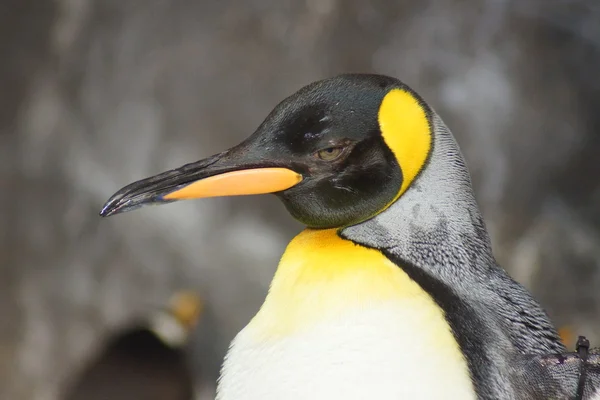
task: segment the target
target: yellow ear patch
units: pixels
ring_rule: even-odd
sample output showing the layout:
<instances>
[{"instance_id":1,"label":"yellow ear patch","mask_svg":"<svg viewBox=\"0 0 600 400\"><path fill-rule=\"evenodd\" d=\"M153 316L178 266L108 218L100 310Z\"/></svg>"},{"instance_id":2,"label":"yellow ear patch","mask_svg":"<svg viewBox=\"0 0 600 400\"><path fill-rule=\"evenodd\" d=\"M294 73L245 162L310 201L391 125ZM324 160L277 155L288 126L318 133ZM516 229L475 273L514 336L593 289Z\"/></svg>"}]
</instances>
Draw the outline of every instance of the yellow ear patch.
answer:
<instances>
[{"instance_id":1,"label":"yellow ear patch","mask_svg":"<svg viewBox=\"0 0 600 400\"><path fill-rule=\"evenodd\" d=\"M403 181L400 189L392 202L396 200L404 193L423 167L431 150L432 136L426 113L419 101L409 92L399 89L392 89L384 98L379 109L378 120L383 139L395 156L403 174Z\"/></svg>"},{"instance_id":2,"label":"yellow ear patch","mask_svg":"<svg viewBox=\"0 0 600 400\"><path fill-rule=\"evenodd\" d=\"M170 300L170 308L172 313L179 322L188 328L192 328L198 321L203 311L204 305L202 300L199 295L194 292L181 290L175 293Z\"/></svg>"}]
</instances>

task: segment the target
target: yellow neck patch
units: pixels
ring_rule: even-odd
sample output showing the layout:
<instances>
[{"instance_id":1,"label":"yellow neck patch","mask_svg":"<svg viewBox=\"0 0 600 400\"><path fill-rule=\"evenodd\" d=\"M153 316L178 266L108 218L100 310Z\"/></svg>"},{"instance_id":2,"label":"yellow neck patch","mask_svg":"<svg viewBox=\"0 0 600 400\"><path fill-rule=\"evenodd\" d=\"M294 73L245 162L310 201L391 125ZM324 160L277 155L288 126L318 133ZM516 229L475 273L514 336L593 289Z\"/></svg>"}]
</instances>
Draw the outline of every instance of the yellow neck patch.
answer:
<instances>
[{"instance_id":1,"label":"yellow neck patch","mask_svg":"<svg viewBox=\"0 0 600 400\"><path fill-rule=\"evenodd\" d=\"M394 154L403 174L403 181L399 191L392 202L399 198L413 181L423 167L431 150L432 136L427 116L422 106L412 94L404 90L394 89L386 94L379 108L378 121L384 141Z\"/></svg>"},{"instance_id":2,"label":"yellow neck patch","mask_svg":"<svg viewBox=\"0 0 600 400\"><path fill-rule=\"evenodd\" d=\"M384 303L397 302L401 308L408 304L415 305L424 312L432 315L431 320L441 322L445 325L443 312L425 291L399 267L390 261L379 251L360 246L339 237L335 229L321 230L313 230L307 229L294 238L288 246L281 260L264 304L247 327L258 336L256 340L266 340L291 335L325 320L343 316L346 311L369 308Z\"/></svg>"}]
</instances>

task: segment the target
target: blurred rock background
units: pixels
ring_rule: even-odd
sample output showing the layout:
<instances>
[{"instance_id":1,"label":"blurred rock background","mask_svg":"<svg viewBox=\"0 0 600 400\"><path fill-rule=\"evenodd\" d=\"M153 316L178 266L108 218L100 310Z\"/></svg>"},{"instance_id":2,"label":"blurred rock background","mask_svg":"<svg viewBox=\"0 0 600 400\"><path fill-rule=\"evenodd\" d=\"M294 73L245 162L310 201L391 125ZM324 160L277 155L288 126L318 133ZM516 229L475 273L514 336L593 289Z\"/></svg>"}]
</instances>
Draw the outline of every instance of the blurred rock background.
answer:
<instances>
[{"instance_id":1,"label":"blurred rock background","mask_svg":"<svg viewBox=\"0 0 600 400\"><path fill-rule=\"evenodd\" d=\"M399 77L420 92L440 113L460 141L473 175L476 192L493 238L497 258L510 273L534 292L559 326L568 326L600 343L600 48L600 3L594 0L371 1L361 0L219 0L4 0L0 5L0 399L57 400L64 386L105 337L142 311L149 302L165 301L176 288L196 289L207 299L209 310L192 344L193 368L203 372L203 395L209 399L227 343L258 309L285 244L300 229L275 198L214 199L146 209L102 221L96 214L106 198L126 183L218 152L250 134L275 104L308 82L343 72L378 72Z\"/></svg>"}]
</instances>

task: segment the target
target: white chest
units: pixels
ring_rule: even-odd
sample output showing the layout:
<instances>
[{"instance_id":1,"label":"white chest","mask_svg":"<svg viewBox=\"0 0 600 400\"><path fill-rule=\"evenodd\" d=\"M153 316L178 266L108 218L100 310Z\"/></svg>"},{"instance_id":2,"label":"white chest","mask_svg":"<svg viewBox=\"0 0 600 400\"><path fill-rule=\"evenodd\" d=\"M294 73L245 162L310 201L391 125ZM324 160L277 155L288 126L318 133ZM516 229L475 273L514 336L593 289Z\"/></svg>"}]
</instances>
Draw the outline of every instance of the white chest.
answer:
<instances>
[{"instance_id":1,"label":"white chest","mask_svg":"<svg viewBox=\"0 0 600 400\"><path fill-rule=\"evenodd\" d=\"M416 304L395 302L361 310L355 310L336 319L324 321L306 330L279 339L257 340L251 325L237 335L225 360L218 388L217 400L284 400L357 399L456 399L467 400L475 398L466 364L446 327L437 325L445 323L438 316L425 312Z\"/></svg>"}]
</instances>

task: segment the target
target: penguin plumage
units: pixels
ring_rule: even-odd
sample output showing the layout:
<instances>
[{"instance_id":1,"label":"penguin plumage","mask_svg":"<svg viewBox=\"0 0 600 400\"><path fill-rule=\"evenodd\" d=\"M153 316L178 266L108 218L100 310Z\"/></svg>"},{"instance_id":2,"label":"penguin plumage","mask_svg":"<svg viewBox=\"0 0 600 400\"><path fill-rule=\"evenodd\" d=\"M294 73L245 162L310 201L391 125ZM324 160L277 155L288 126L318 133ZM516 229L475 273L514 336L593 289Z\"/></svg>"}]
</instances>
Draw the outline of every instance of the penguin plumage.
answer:
<instances>
[{"instance_id":1,"label":"penguin plumage","mask_svg":"<svg viewBox=\"0 0 600 400\"><path fill-rule=\"evenodd\" d=\"M62 398L66 400L118 400L122 399L157 400L193 400L197 376L193 376L188 364L184 348L201 314L202 306L200 298L194 292L180 291L173 295L167 308L156 310L148 317L113 335L107 341L97 354L76 377Z\"/></svg>"},{"instance_id":2,"label":"penguin plumage","mask_svg":"<svg viewBox=\"0 0 600 400\"><path fill-rule=\"evenodd\" d=\"M472 190L468 169L455 139L434 110L414 91L395 78L366 74L346 74L310 84L280 103L248 139L227 151L124 187L107 202L100 215L107 216L148 205L192 198L234 195L276 193L292 216L309 227L288 244L262 308L233 341L222 370L216 399L324 399L328 398L501 399L537 398L524 391L527 379L516 367L526 358L566 351L545 311L522 286L509 277L494 259L488 235Z\"/></svg>"}]
</instances>

